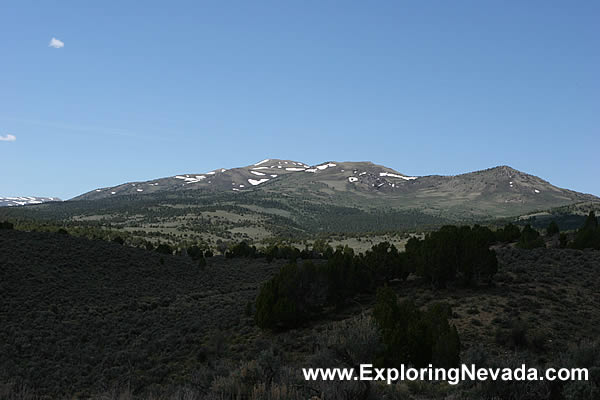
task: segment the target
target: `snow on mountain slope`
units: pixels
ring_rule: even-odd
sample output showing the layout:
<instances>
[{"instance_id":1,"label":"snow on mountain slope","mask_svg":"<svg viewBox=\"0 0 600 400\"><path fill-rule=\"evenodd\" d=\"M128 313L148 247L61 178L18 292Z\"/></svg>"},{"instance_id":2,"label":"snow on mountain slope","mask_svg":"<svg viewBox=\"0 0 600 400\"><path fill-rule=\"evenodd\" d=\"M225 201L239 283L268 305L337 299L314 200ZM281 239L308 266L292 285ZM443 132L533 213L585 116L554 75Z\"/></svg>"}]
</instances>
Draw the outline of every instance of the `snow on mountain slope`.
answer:
<instances>
[{"instance_id":1,"label":"snow on mountain slope","mask_svg":"<svg viewBox=\"0 0 600 400\"><path fill-rule=\"evenodd\" d=\"M484 215L494 208L493 214L508 215L517 211L555 207L585 201L599 201L596 197L556 187L542 179L505 166L453 176L430 175L424 176L405 175L393 169L369 162L346 162L328 161L312 166L299 161L276 159L266 159L241 168L219 169L202 173L184 174L143 182L132 182L112 187L96 189L73 199L76 200L93 200L105 198L116 198L123 195L134 196L145 196L153 193L164 192L175 193L184 190L201 196L203 192L240 194L249 191L261 191L323 200L326 196L341 195L345 202L367 204L373 207L376 203L364 199L382 202L382 206L433 210L470 210L473 214Z\"/></svg>"},{"instance_id":2,"label":"snow on mountain slope","mask_svg":"<svg viewBox=\"0 0 600 400\"><path fill-rule=\"evenodd\" d=\"M0 196L0 207L6 206L10 207L15 206L31 205L36 204L41 204L46 202L61 201L61 199L54 197L44 197L22 196L15 197L13 196Z\"/></svg>"},{"instance_id":3,"label":"snow on mountain slope","mask_svg":"<svg viewBox=\"0 0 600 400\"><path fill-rule=\"evenodd\" d=\"M262 187L266 184L288 179L294 174L298 176L304 174L310 179L336 180L355 183L365 182L368 187L382 187L380 180L375 178L376 184L372 183L374 177L379 176L389 178L390 182L386 180L384 184L390 187L396 187L395 180L412 180L417 178L403 175L394 170L369 163L349 163L327 162L312 166L305 163L291 160L273 159L264 159L254 164L244 167L229 169L220 169L198 174L184 174L143 182L133 182L106 188L99 188L75 198L90 200L122 195L145 194L167 191L195 189L202 189L212 191L224 191L241 192Z\"/></svg>"}]
</instances>

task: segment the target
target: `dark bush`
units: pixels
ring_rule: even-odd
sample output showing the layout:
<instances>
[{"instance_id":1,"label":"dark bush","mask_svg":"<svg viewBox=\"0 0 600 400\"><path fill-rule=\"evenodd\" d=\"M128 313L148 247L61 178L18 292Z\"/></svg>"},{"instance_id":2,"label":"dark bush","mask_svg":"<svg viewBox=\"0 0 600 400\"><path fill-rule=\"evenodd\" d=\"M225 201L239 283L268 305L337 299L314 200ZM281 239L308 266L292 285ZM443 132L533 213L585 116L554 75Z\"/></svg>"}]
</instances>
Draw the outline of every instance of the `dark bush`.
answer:
<instances>
[{"instance_id":1,"label":"dark bush","mask_svg":"<svg viewBox=\"0 0 600 400\"><path fill-rule=\"evenodd\" d=\"M227 250L225 254L227 258L241 257L252 258L258 256L257 250L255 246L250 246L244 241L239 243L232 246Z\"/></svg>"},{"instance_id":2,"label":"dark bush","mask_svg":"<svg viewBox=\"0 0 600 400\"><path fill-rule=\"evenodd\" d=\"M386 366L409 364L419 368L424 367L431 363L436 367L453 367L458 366L460 359L460 341L456 328L450 325L448 321L452 313L449 305L441 303L434 303L425 311L419 310L409 299L399 303L395 292L388 287L378 288L376 304L373 313L373 318L381 331L385 348L379 358L379 362Z\"/></svg>"},{"instance_id":3,"label":"dark bush","mask_svg":"<svg viewBox=\"0 0 600 400\"><path fill-rule=\"evenodd\" d=\"M598 220L595 215L594 211L590 211L590 212L583 225L577 232L574 240L571 247L578 249L584 249L589 248L596 249L600 249L600 230Z\"/></svg>"},{"instance_id":4,"label":"dark bush","mask_svg":"<svg viewBox=\"0 0 600 400\"><path fill-rule=\"evenodd\" d=\"M562 232L559 235L559 244L560 248L566 248L568 244L568 237L566 233Z\"/></svg>"},{"instance_id":5,"label":"dark bush","mask_svg":"<svg viewBox=\"0 0 600 400\"><path fill-rule=\"evenodd\" d=\"M366 264L363 256L355 256L353 250L347 247L337 249L329 258L325 267L318 270L320 272L326 285L328 303L341 307L345 300L360 292L370 288L373 280L373 269Z\"/></svg>"},{"instance_id":6,"label":"dark bush","mask_svg":"<svg viewBox=\"0 0 600 400\"><path fill-rule=\"evenodd\" d=\"M552 220L546 229L546 235L550 237L555 235L559 234L560 231L558 226L556 222Z\"/></svg>"},{"instance_id":7,"label":"dark bush","mask_svg":"<svg viewBox=\"0 0 600 400\"><path fill-rule=\"evenodd\" d=\"M372 273L375 280L379 282L385 282L398 278L405 280L411 271L408 263L406 254L398 252L397 248L388 242L381 242L373 247L365 253L363 260L366 266Z\"/></svg>"},{"instance_id":8,"label":"dark bush","mask_svg":"<svg viewBox=\"0 0 600 400\"><path fill-rule=\"evenodd\" d=\"M410 239L406 247L407 261L416 267L416 273L430 281L434 287L445 287L447 282L457 278L467 285L478 281L490 283L493 276L497 271L497 262L496 253L488 247L495 241L494 233L487 228L476 225L472 228L468 227L444 226L438 231L428 234L424 240Z\"/></svg>"},{"instance_id":9,"label":"dark bush","mask_svg":"<svg viewBox=\"0 0 600 400\"><path fill-rule=\"evenodd\" d=\"M173 254L173 250L168 244L162 243L156 247L155 251L162 254L172 255Z\"/></svg>"},{"instance_id":10,"label":"dark bush","mask_svg":"<svg viewBox=\"0 0 600 400\"><path fill-rule=\"evenodd\" d=\"M326 287L318 275L317 269L311 261L305 261L302 266L292 263L284 266L276 276L262 286L256 302L255 322L259 327L269 329L286 329L298 326L304 322L313 314L319 312L326 299Z\"/></svg>"},{"instance_id":11,"label":"dark bush","mask_svg":"<svg viewBox=\"0 0 600 400\"><path fill-rule=\"evenodd\" d=\"M5 222L0 222L0 229L5 229L10 230L14 229L14 225L11 223L7 221L3 221Z\"/></svg>"},{"instance_id":12,"label":"dark bush","mask_svg":"<svg viewBox=\"0 0 600 400\"><path fill-rule=\"evenodd\" d=\"M502 228L497 230L495 234L496 241L504 243L508 243L516 241L520 238L521 234L519 227L511 223L509 223Z\"/></svg>"},{"instance_id":13,"label":"dark bush","mask_svg":"<svg viewBox=\"0 0 600 400\"><path fill-rule=\"evenodd\" d=\"M528 223L523 229L521 233L521 237L517 243L517 247L524 249L532 249L542 247L544 247L544 241L540 236L539 232L531 227Z\"/></svg>"},{"instance_id":14,"label":"dark bush","mask_svg":"<svg viewBox=\"0 0 600 400\"><path fill-rule=\"evenodd\" d=\"M196 261L204 257L204 254L202 249L198 246L193 246L187 247L187 255L191 258Z\"/></svg>"}]
</instances>

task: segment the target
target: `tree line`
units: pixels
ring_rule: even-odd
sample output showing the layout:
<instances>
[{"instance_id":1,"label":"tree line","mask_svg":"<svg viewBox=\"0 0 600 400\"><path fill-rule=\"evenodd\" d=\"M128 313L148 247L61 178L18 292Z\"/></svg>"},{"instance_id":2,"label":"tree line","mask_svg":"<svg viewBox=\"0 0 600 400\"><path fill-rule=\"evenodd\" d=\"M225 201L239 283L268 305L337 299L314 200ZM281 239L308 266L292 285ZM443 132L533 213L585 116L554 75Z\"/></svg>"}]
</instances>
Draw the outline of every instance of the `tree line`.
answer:
<instances>
[{"instance_id":1,"label":"tree line","mask_svg":"<svg viewBox=\"0 0 600 400\"><path fill-rule=\"evenodd\" d=\"M349 247L339 247L331 254L326 256L326 261L318 263L306 259L302 264L294 261L287 265L274 277L262 287L257 298L255 319L258 327L270 329L286 329L295 327L305 322L328 307L340 307L349 299L361 292L372 292L394 280L406 280L411 273L423 278L434 286L440 288L452 281L466 285L489 284L497 270L496 253L488 248L494 240L493 232L487 228L447 226L427 235L423 239L413 238L408 241L405 252L400 252L394 245L387 242L379 243L363 254L357 254Z\"/></svg>"}]
</instances>

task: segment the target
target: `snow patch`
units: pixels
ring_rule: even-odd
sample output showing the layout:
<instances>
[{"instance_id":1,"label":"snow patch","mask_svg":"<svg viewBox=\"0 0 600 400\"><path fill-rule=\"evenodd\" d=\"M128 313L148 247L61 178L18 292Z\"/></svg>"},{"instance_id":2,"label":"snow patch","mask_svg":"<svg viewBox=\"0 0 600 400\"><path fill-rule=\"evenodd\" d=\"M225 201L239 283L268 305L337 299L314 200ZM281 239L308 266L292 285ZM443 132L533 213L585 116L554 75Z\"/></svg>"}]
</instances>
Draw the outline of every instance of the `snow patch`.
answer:
<instances>
[{"instance_id":1,"label":"snow patch","mask_svg":"<svg viewBox=\"0 0 600 400\"><path fill-rule=\"evenodd\" d=\"M416 177L411 177L394 174L385 172L381 172L379 175L381 176L379 177L389 177L398 178L406 180L413 180L418 178Z\"/></svg>"},{"instance_id":2,"label":"snow patch","mask_svg":"<svg viewBox=\"0 0 600 400\"><path fill-rule=\"evenodd\" d=\"M333 163L326 163L328 164L323 164L315 167L320 170L324 170L330 167L334 167L337 165Z\"/></svg>"},{"instance_id":3,"label":"snow patch","mask_svg":"<svg viewBox=\"0 0 600 400\"><path fill-rule=\"evenodd\" d=\"M188 175L183 176L179 175L175 176L175 179L180 179L185 181L186 183L187 184L192 183L196 183L206 178L207 177L203 175L199 175L195 177L191 177Z\"/></svg>"},{"instance_id":4,"label":"snow patch","mask_svg":"<svg viewBox=\"0 0 600 400\"><path fill-rule=\"evenodd\" d=\"M271 160L270 159L267 159L263 160L253 165L257 166L267 162Z\"/></svg>"},{"instance_id":5,"label":"snow patch","mask_svg":"<svg viewBox=\"0 0 600 400\"><path fill-rule=\"evenodd\" d=\"M262 178L264 179L256 180L252 179L248 179L248 181L251 185L255 186L263 183L269 181L269 179L267 178Z\"/></svg>"},{"instance_id":6,"label":"snow patch","mask_svg":"<svg viewBox=\"0 0 600 400\"><path fill-rule=\"evenodd\" d=\"M260 176L264 176L266 174L256 171L250 171L252 174Z\"/></svg>"},{"instance_id":7,"label":"snow patch","mask_svg":"<svg viewBox=\"0 0 600 400\"><path fill-rule=\"evenodd\" d=\"M349 182L357 182L358 180L358 178L354 177L348 177Z\"/></svg>"},{"instance_id":8,"label":"snow patch","mask_svg":"<svg viewBox=\"0 0 600 400\"><path fill-rule=\"evenodd\" d=\"M533 191L536 193L540 193L540 191L536 189Z\"/></svg>"},{"instance_id":9,"label":"snow patch","mask_svg":"<svg viewBox=\"0 0 600 400\"><path fill-rule=\"evenodd\" d=\"M304 168L299 168L291 167L287 167L289 168L284 168L288 171L296 172L300 171L304 171Z\"/></svg>"}]
</instances>

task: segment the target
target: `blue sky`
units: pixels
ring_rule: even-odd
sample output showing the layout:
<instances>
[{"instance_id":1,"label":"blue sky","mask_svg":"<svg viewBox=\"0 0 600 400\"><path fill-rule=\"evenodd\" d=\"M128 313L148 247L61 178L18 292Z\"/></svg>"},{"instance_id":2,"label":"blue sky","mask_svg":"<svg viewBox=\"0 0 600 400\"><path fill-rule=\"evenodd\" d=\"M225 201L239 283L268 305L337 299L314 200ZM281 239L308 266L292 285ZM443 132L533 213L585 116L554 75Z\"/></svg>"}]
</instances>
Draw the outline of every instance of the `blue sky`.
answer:
<instances>
[{"instance_id":1,"label":"blue sky","mask_svg":"<svg viewBox=\"0 0 600 400\"><path fill-rule=\"evenodd\" d=\"M265 158L285 158L312 164L330 160L371 160L410 175L454 174L506 164L571 189L600 195L600 23L599 1L485 1L359 1L128 2L37 2L20 0L0 2L0 139L0 158L4 167L0 180L0 195L44 195L68 198L95 188L139 180L246 165Z\"/></svg>"}]
</instances>

